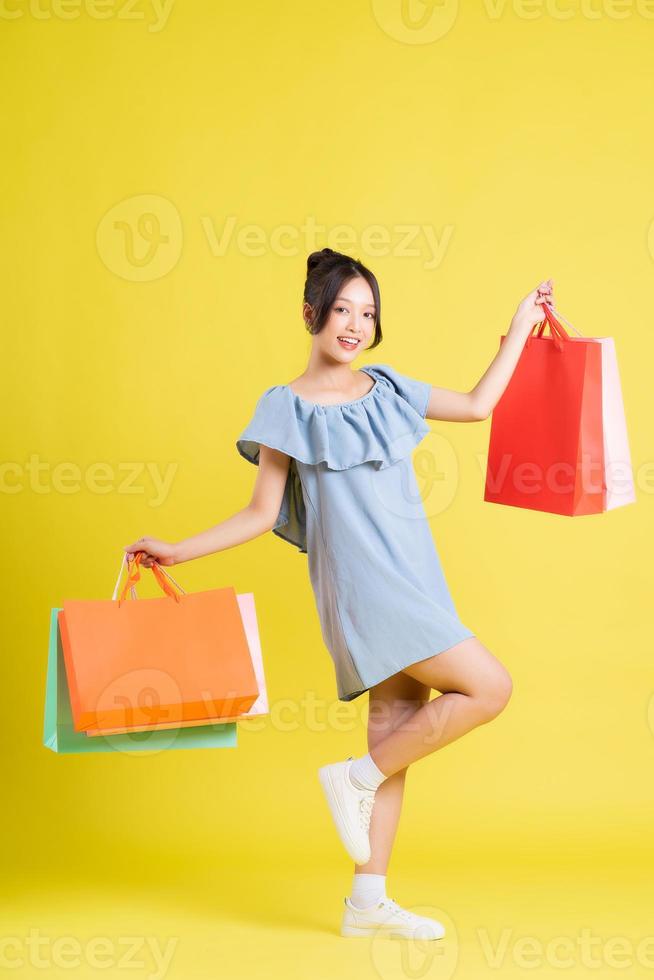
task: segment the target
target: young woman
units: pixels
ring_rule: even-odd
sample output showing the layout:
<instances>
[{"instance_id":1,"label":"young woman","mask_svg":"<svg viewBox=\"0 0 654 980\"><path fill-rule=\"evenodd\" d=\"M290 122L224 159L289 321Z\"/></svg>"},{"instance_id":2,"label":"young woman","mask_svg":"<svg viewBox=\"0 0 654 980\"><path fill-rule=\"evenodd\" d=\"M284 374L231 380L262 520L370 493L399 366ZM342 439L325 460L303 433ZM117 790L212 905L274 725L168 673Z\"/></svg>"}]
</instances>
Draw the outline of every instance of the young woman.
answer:
<instances>
[{"instance_id":1,"label":"young woman","mask_svg":"<svg viewBox=\"0 0 654 980\"><path fill-rule=\"evenodd\" d=\"M508 671L457 616L419 494L410 452L430 430L425 419L467 422L487 419L506 388L529 334L544 317L542 303L553 303L552 280L545 281L520 302L499 351L477 384L465 393L406 376L384 362L351 368L361 352L378 346L382 338L379 284L372 272L355 259L327 248L308 257L303 313L313 343L306 370L290 383L270 386L259 397L251 420L236 442L239 453L259 468L250 501L242 510L197 535L172 544L146 536L125 548L129 558L142 551L142 566L177 564L242 544L270 530L306 554L324 640L334 664L339 700L349 701L369 691L367 754L323 766L318 773L339 837L355 865L352 893L345 900L340 934L347 936L368 935L379 927L396 935L437 939L445 933L440 922L408 912L386 895L385 876L400 815L407 766L496 717L507 704L513 687Z\"/></svg>"}]
</instances>

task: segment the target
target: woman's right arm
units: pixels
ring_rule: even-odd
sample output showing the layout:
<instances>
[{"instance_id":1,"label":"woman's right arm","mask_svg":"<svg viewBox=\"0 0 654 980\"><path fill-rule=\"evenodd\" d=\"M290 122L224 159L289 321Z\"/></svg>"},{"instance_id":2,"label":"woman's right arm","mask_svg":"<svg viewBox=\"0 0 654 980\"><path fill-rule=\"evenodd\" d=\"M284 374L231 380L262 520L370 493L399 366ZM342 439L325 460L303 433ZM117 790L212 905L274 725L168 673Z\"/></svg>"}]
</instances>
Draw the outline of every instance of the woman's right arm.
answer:
<instances>
[{"instance_id":1,"label":"woman's right arm","mask_svg":"<svg viewBox=\"0 0 654 980\"><path fill-rule=\"evenodd\" d=\"M284 493L291 457L279 451L261 444L256 478L250 501L244 508L217 524L191 537L172 543L146 536L123 549L129 556L137 552L143 552L140 564L144 567L151 567L154 561L166 566L175 565L233 547L251 540L272 529L278 517Z\"/></svg>"}]
</instances>

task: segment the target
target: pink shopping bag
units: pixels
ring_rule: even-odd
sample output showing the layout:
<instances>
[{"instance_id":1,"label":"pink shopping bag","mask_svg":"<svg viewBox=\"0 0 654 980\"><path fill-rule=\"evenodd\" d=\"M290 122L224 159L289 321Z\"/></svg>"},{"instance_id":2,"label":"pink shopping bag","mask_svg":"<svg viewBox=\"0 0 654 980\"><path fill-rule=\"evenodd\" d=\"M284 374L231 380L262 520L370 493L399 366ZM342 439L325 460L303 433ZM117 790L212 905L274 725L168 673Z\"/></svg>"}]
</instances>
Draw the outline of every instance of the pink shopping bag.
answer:
<instances>
[{"instance_id":1,"label":"pink shopping bag","mask_svg":"<svg viewBox=\"0 0 654 980\"><path fill-rule=\"evenodd\" d=\"M602 348L602 407L606 496L604 510L610 510L636 501L635 491L625 413L614 339L610 337L596 339Z\"/></svg>"}]
</instances>

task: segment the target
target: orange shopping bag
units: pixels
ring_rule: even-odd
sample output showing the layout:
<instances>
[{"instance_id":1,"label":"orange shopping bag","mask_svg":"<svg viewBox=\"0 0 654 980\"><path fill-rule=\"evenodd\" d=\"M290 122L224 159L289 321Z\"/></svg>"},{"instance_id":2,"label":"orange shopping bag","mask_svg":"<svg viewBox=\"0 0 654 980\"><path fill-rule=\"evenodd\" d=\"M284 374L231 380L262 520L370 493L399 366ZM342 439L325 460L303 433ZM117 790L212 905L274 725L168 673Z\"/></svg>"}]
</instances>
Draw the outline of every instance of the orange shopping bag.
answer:
<instances>
[{"instance_id":1,"label":"orange shopping bag","mask_svg":"<svg viewBox=\"0 0 654 980\"><path fill-rule=\"evenodd\" d=\"M216 721L246 712L258 698L259 689L234 587L180 594L155 563L151 569L165 596L124 602L127 591L139 580L141 553L137 553L118 601L114 601L125 561L124 556L113 600L65 600L58 615L75 731L151 726L159 722Z\"/></svg>"},{"instance_id":2,"label":"orange shopping bag","mask_svg":"<svg viewBox=\"0 0 654 980\"><path fill-rule=\"evenodd\" d=\"M235 712L234 717L222 717L220 728L223 723L240 721L259 717L269 713L267 689L255 604L254 593L237 593L237 599L241 616L245 630L259 690L259 695L251 707L245 711ZM83 734L90 737L98 735L109 736L142 732L143 731L152 732L170 729L182 730L181 729L206 727L208 723L206 719L175 722L156 720L146 725L142 725L119 728L102 729L92 728L86 730ZM163 567L159 565L159 570L184 592L181 588ZM135 589L132 585L132 598L138 598Z\"/></svg>"}]
</instances>

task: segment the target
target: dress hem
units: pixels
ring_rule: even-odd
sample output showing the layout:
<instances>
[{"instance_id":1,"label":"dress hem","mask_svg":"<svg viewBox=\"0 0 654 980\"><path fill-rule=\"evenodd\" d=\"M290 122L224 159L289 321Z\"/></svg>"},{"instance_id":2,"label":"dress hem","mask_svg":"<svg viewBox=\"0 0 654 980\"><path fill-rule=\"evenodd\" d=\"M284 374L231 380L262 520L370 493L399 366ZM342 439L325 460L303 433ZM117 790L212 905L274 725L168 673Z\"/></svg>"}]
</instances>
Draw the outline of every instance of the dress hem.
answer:
<instances>
[{"instance_id":1,"label":"dress hem","mask_svg":"<svg viewBox=\"0 0 654 980\"><path fill-rule=\"evenodd\" d=\"M407 667L420 662L438 654L445 652L464 640L476 636L476 633L464 627L464 632L460 637L439 650L433 651L424 657L412 658L405 663L399 665L394 669L390 671L386 671L380 675L372 679L364 688L350 693L338 694L338 700L346 702L353 700L363 694L377 684L403 670Z\"/></svg>"}]
</instances>

